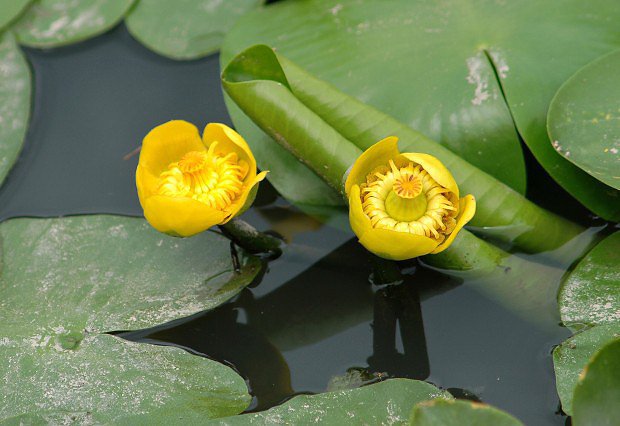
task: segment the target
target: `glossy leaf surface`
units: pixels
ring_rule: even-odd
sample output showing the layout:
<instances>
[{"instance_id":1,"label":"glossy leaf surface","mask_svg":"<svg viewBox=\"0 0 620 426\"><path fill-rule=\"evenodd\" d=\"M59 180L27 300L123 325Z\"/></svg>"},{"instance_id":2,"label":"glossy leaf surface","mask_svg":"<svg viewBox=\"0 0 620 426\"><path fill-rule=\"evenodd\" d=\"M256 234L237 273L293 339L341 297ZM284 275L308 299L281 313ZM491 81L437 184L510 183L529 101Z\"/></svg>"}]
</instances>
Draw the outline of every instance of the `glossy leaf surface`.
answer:
<instances>
[{"instance_id":1,"label":"glossy leaf surface","mask_svg":"<svg viewBox=\"0 0 620 426\"><path fill-rule=\"evenodd\" d=\"M313 395L303 395L297 396L281 405L262 412L248 414L216 420L211 424L232 425L307 424L339 425L398 424L406 424L408 420L410 411L415 403L435 398L452 398L449 394L425 382L407 379L392 379L359 388L329 392Z\"/></svg>"},{"instance_id":2,"label":"glossy leaf surface","mask_svg":"<svg viewBox=\"0 0 620 426\"><path fill-rule=\"evenodd\" d=\"M620 74L620 52L615 52L594 61L578 71L562 86L553 99L548 114L548 129L552 144L558 153L588 173L616 190L620 189L620 106L618 102L620 95L620 86L617 79Z\"/></svg>"},{"instance_id":3,"label":"glossy leaf surface","mask_svg":"<svg viewBox=\"0 0 620 426\"><path fill-rule=\"evenodd\" d=\"M410 426L518 426L524 426L521 422L509 414L488 405L462 400L444 400L438 399L433 401L428 401L417 404L414 408L410 422Z\"/></svg>"},{"instance_id":4,"label":"glossy leaf surface","mask_svg":"<svg viewBox=\"0 0 620 426\"><path fill-rule=\"evenodd\" d=\"M576 387L573 402L574 409L573 424L577 426L589 426L612 425L617 424L620 417L620 372L620 337L604 347L591 359L584 376Z\"/></svg>"},{"instance_id":5,"label":"glossy leaf surface","mask_svg":"<svg viewBox=\"0 0 620 426\"><path fill-rule=\"evenodd\" d=\"M263 0L236 0L232 1L212 0L141 0L126 18L127 27L133 36L148 48L161 55L176 59L194 59L216 52L219 48L227 31L233 26L236 19L248 11L260 5Z\"/></svg>"},{"instance_id":6,"label":"glossy leaf surface","mask_svg":"<svg viewBox=\"0 0 620 426\"><path fill-rule=\"evenodd\" d=\"M120 22L135 0L36 0L23 16L19 19L14 28L20 43L32 47L46 48L62 46L82 41L100 35Z\"/></svg>"},{"instance_id":7,"label":"glossy leaf surface","mask_svg":"<svg viewBox=\"0 0 620 426\"><path fill-rule=\"evenodd\" d=\"M620 323L620 232L616 231L598 244L582 259L568 276L561 287L558 298L562 320L564 324L574 330L590 325Z\"/></svg>"},{"instance_id":8,"label":"glossy leaf surface","mask_svg":"<svg viewBox=\"0 0 620 426\"><path fill-rule=\"evenodd\" d=\"M29 66L19 48L12 33L8 32L0 33L0 186L4 180L17 159L22 147L27 129L30 114L31 94L31 79Z\"/></svg>"},{"instance_id":9,"label":"glossy leaf surface","mask_svg":"<svg viewBox=\"0 0 620 426\"><path fill-rule=\"evenodd\" d=\"M249 402L245 382L232 369L210 360L191 355L179 349L132 343L103 333L118 330L141 329L188 316L223 303L249 284L259 271L260 261L240 254L241 272L234 273L228 239L209 231L191 239L178 239L155 232L143 219L108 216L79 216L59 219L13 219L0 224L2 267L0 279L0 353L4 361L0 370L0 418L59 411L90 413L96 422L116 422L135 415L138 423L145 421L140 415L144 414L197 419L235 414L244 410Z\"/></svg>"},{"instance_id":10,"label":"glossy leaf surface","mask_svg":"<svg viewBox=\"0 0 620 426\"><path fill-rule=\"evenodd\" d=\"M571 0L560 5L533 1L509 2L452 0L440 3L404 0L391 0L384 2L346 0L336 3L325 0L283 2L249 14L230 32L223 47L222 63L226 64L233 56L252 44L263 43L272 46L305 69L334 85L339 89L391 115L410 126L445 144L469 161L518 189L523 190L524 169L515 126L539 162L568 191L591 210L608 219L620 218L618 191L613 191L557 154L549 141L545 125L548 106L559 86L579 68L601 55L618 48L616 22L620 17L620 10L614 3L603 0L587 3ZM238 129L258 146L271 143L231 107L233 119ZM287 165L278 163L284 153L269 159L274 184L287 196L298 177L287 176L277 183L279 170L271 166L275 163L284 171ZM258 152L259 161L265 160L265 155ZM292 164L295 160L289 156L286 162Z\"/></svg>"},{"instance_id":11,"label":"glossy leaf surface","mask_svg":"<svg viewBox=\"0 0 620 426\"><path fill-rule=\"evenodd\" d=\"M572 415L573 411L572 404L574 389L584 368L593 355L606 344L611 341L620 337L620 323L597 326L579 333L573 336L554 349L553 354L554 367L556 378L556 386L562 404L562 408L565 413Z\"/></svg>"},{"instance_id":12,"label":"glossy leaf surface","mask_svg":"<svg viewBox=\"0 0 620 426\"><path fill-rule=\"evenodd\" d=\"M17 334L3 326L0 356L3 361L0 366L1 391L0 420L20 415L15 424L29 424L37 419L44 424L61 424L60 419L78 418L78 424L116 424L128 422L132 424L152 424L166 417L174 424L198 423L206 418L233 415L245 410L250 400L244 380L230 368L214 361L193 355L181 349L129 342L111 335L99 334L87 334L78 344L61 334L53 335L60 329L50 330L48 334L31 333Z\"/></svg>"},{"instance_id":13,"label":"glossy leaf surface","mask_svg":"<svg viewBox=\"0 0 620 426\"><path fill-rule=\"evenodd\" d=\"M2 30L22 13L26 8L33 0L0 0L0 30Z\"/></svg>"}]
</instances>

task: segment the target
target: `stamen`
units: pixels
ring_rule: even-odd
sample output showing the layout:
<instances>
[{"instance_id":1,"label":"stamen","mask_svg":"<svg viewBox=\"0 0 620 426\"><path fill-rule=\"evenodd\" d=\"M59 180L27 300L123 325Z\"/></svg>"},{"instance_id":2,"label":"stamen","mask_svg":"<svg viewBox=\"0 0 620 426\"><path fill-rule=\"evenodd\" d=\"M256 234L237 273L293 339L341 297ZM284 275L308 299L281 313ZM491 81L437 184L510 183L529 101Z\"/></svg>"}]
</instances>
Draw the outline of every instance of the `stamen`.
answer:
<instances>
[{"instance_id":1,"label":"stamen","mask_svg":"<svg viewBox=\"0 0 620 426\"><path fill-rule=\"evenodd\" d=\"M393 230L397 232L406 232L435 239L440 242L453 231L456 222L454 218L458 209L452 201L453 195L450 191L439 184L423 169L421 165L410 162L403 167L398 167L394 161L390 160L388 165L377 168L367 176L365 184L361 185L361 198L363 211L369 218L373 227Z\"/></svg>"},{"instance_id":2,"label":"stamen","mask_svg":"<svg viewBox=\"0 0 620 426\"><path fill-rule=\"evenodd\" d=\"M192 151L187 153L176 163L170 164L167 170L160 174L159 194L174 197L186 197L194 199L218 210L224 210L234 203L243 190L243 180L247 174L248 166L246 162L239 160L236 152L224 154L216 152L217 142L213 142L206 151Z\"/></svg>"}]
</instances>

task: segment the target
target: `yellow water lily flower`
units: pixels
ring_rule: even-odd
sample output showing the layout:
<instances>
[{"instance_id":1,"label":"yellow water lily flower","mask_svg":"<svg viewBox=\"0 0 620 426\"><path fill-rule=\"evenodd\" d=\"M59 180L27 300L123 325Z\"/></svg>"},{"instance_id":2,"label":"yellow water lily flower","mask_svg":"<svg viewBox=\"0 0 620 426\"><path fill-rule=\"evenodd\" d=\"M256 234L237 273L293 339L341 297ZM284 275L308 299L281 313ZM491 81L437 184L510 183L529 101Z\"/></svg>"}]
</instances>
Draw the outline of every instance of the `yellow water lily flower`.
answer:
<instances>
[{"instance_id":1,"label":"yellow water lily flower","mask_svg":"<svg viewBox=\"0 0 620 426\"><path fill-rule=\"evenodd\" d=\"M439 253L448 247L462 228L475 214L475 199L471 194L459 199L459 189L452 175L438 159L428 154L416 153L400 153L397 145L398 137L391 136L378 142L365 151L353 165L345 182L345 190L349 200L349 217L351 226L363 246L380 257L395 260L404 260L431 253Z\"/></svg>"},{"instance_id":2,"label":"yellow water lily flower","mask_svg":"<svg viewBox=\"0 0 620 426\"><path fill-rule=\"evenodd\" d=\"M201 139L197 129L193 124L180 120L174 120L156 127L144 138L136 174L136 183L140 202L147 220L158 231L178 236L187 237L203 231L214 225L223 224L244 211L253 202L259 182L265 177L266 172L256 174L256 161L246 141L234 130L223 124L211 123L206 126Z\"/></svg>"}]
</instances>

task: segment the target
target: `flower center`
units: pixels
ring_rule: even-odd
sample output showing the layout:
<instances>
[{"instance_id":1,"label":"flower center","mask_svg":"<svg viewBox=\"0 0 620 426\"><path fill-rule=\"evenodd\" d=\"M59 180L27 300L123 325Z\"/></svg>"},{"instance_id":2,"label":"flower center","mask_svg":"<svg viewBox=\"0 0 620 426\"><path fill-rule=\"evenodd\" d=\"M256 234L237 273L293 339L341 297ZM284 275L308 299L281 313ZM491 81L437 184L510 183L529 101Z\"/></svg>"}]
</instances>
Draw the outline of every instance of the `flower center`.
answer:
<instances>
[{"instance_id":1,"label":"flower center","mask_svg":"<svg viewBox=\"0 0 620 426\"><path fill-rule=\"evenodd\" d=\"M397 167L394 162L390 160L389 167L385 166L380 167L367 176L367 182L361 185L361 196L364 213L370 218L373 227L380 228L426 236L441 241L452 232L456 223L455 219L458 209L458 200L455 195L435 181L422 167L411 162L403 167Z\"/></svg>"},{"instance_id":2,"label":"flower center","mask_svg":"<svg viewBox=\"0 0 620 426\"><path fill-rule=\"evenodd\" d=\"M248 166L246 162L238 159L236 152L225 154L216 151L217 142L213 142L209 147L208 151L192 151L185 154L178 162L170 164L167 170L161 173L158 194L173 197L185 197L194 199L218 210L224 210L234 203L243 190L243 181L248 171Z\"/></svg>"}]
</instances>

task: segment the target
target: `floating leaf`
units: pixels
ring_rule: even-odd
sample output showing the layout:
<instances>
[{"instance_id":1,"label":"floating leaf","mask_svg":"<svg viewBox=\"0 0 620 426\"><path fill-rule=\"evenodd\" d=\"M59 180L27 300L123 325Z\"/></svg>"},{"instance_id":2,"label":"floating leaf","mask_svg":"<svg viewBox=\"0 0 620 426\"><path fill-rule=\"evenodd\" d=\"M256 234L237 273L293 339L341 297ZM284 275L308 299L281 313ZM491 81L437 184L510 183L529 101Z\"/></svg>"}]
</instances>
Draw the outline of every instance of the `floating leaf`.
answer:
<instances>
[{"instance_id":1,"label":"floating leaf","mask_svg":"<svg viewBox=\"0 0 620 426\"><path fill-rule=\"evenodd\" d=\"M262 412L248 414L216 420L211 424L229 425L266 424L296 424L353 425L406 424L413 405L418 402L436 398L452 398L449 393L442 391L430 384L421 381L406 379L392 379L355 389L342 390L313 395L303 395L297 396L281 405Z\"/></svg>"},{"instance_id":2,"label":"floating leaf","mask_svg":"<svg viewBox=\"0 0 620 426\"><path fill-rule=\"evenodd\" d=\"M26 8L33 0L0 0L0 30L3 30L5 26L10 23L23 12Z\"/></svg>"},{"instance_id":3,"label":"floating leaf","mask_svg":"<svg viewBox=\"0 0 620 426\"><path fill-rule=\"evenodd\" d=\"M135 0L92 0L88 1L74 0L36 0L23 16L19 19L14 28L20 43L32 47L46 48L66 45L82 41L101 34L108 30L120 22Z\"/></svg>"},{"instance_id":4,"label":"floating leaf","mask_svg":"<svg viewBox=\"0 0 620 426\"><path fill-rule=\"evenodd\" d=\"M461 400L447 400L438 399L431 401L421 402L415 406L410 422L410 426L520 426L524 426L521 422L512 416L502 411L488 405L484 404Z\"/></svg>"},{"instance_id":5,"label":"floating leaf","mask_svg":"<svg viewBox=\"0 0 620 426\"><path fill-rule=\"evenodd\" d=\"M614 323L620 323L620 230L600 242L585 256L568 276L562 286L558 297L562 321L565 325L574 330L590 325Z\"/></svg>"},{"instance_id":6,"label":"floating leaf","mask_svg":"<svg viewBox=\"0 0 620 426\"><path fill-rule=\"evenodd\" d=\"M215 307L234 296L254 278L260 269L260 262L253 257L242 257L243 271L237 275L233 270L228 239L210 232L188 239L173 238L155 231L142 219L100 215L52 219L14 219L0 224L3 252L3 267L0 279L0 318L33 327L48 326L96 332L142 329L187 316Z\"/></svg>"},{"instance_id":7,"label":"floating leaf","mask_svg":"<svg viewBox=\"0 0 620 426\"><path fill-rule=\"evenodd\" d=\"M576 386L573 401L574 410L573 421L574 426L585 426L616 425L620 417L620 338L604 346L591 360L585 371L585 375Z\"/></svg>"},{"instance_id":8,"label":"floating leaf","mask_svg":"<svg viewBox=\"0 0 620 426\"><path fill-rule=\"evenodd\" d=\"M618 103L620 96L620 87L617 83L620 72L620 50L596 60L581 69L568 79L556 94L551 103L548 114L548 130L554 149L567 159L599 180L616 189L620 189L620 109Z\"/></svg>"},{"instance_id":9,"label":"floating leaf","mask_svg":"<svg viewBox=\"0 0 620 426\"><path fill-rule=\"evenodd\" d=\"M280 2L244 16L229 34L222 48L222 63L226 64L233 56L252 44L265 43L317 76L444 144L471 162L519 190L524 188L524 169L514 125L544 168L565 188L586 206L607 219L620 218L619 194L562 158L551 146L545 126L548 105L560 85L579 68L601 55L619 48L616 23L620 18L620 10L614 2L603 0L585 3L579 0L569 0L562 3L562 14L557 14L557 4L532 0L518 2L474 1L450 0L438 3L419 0L393 0L378 2L367 0L313 0L300 2ZM230 110L237 129L256 145L271 143L244 119L236 108ZM273 180L287 166L281 163L280 168L271 167ZM288 189L294 184L274 181L278 189ZM285 174L280 179L298 180L296 176ZM257 156L262 163L266 157L259 152ZM278 161L274 155L269 166ZM507 100L502 99L502 88Z\"/></svg>"},{"instance_id":10,"label":"floating leaf","mask_svg":"<svg viewBox=\"0 0 620 426\"><path fill-rule=\"evenodd\" d=\"M554 367L556 378L556 386L562 405L563 411L571 416L573 411L572 404L574 388L578 381L579 376L590 358L602 347L609 342L620 337L620 323L597 326L579 333L573 336L554 349L553 354Z\"/></svg>"},{"instance_id":11,"label":"floating leaf","mask_svg":"<svg viewBox=\"0 0 620 426\"><path fill-rule=\"evenodd\" d=\"M134 37L148 48L161 55L176 59L193 59L205 56L218 50L227 31L231 28L238 17L261 4L263 0L236 0L232 1L212 0L141 0L126 18L127 28Z\"/></svg>"},{"instance_id":12,"label":"floating leaf","mask_svg":"<svg viewBox=\"0 0 620 426\"><path fill-rule=\"evenodd\" d=\"M13 330L2 327L0 345L0 381L0 419L19 415L21 421L43 417L44 412L56 412L49 420L59 416L61 412L75 412L81 424L117 424L130 421L146 424L172 415L177 424L198 423L205 419L234 415L245 410L250 400L244 380L230 368L211 360L193 355L181 349L129 342L111 335L86 334L81 341L68 342L69 338L57 329L49 330L49 334L13 334Z\"/></svg>"},{"instance_id":13,"label":"floating leaf","mask_svg":"<svg viewBox=\"0 0 620 426\"><path fill-rule=\"evenodd\" d=\"M31 79L29 67L17 44L13 35L8 31L0 34L0 186L17 159L22 147L27 129L30 113L31 91Z\"/></svg>"},{"instance_id":14,"label":"floating leaf","mask_svg":"<svg viewBox=\"0 0 620 426\"><path fill-rule=\"evenodd\" d=\"M229 368L209 360L190 355L178 349L131 343L103 333L118 330L132 330L153 326L215 307L236 294L255 277L261 267L257 258L240 255L241 273L234 273L227 239L218 234L207 232L190 239L178 239L155 232L143 219L101 215L51 219L14 219L0 224L2 267L0 279L0 351L3 361L0 370L0 419L29 413L38 415L47 411L90 412L96 421L115 422L130 415L165 411L167 415L196 417L230 415L243 411L250 401L244 381Z\"/></svg>"}]
</instances>

